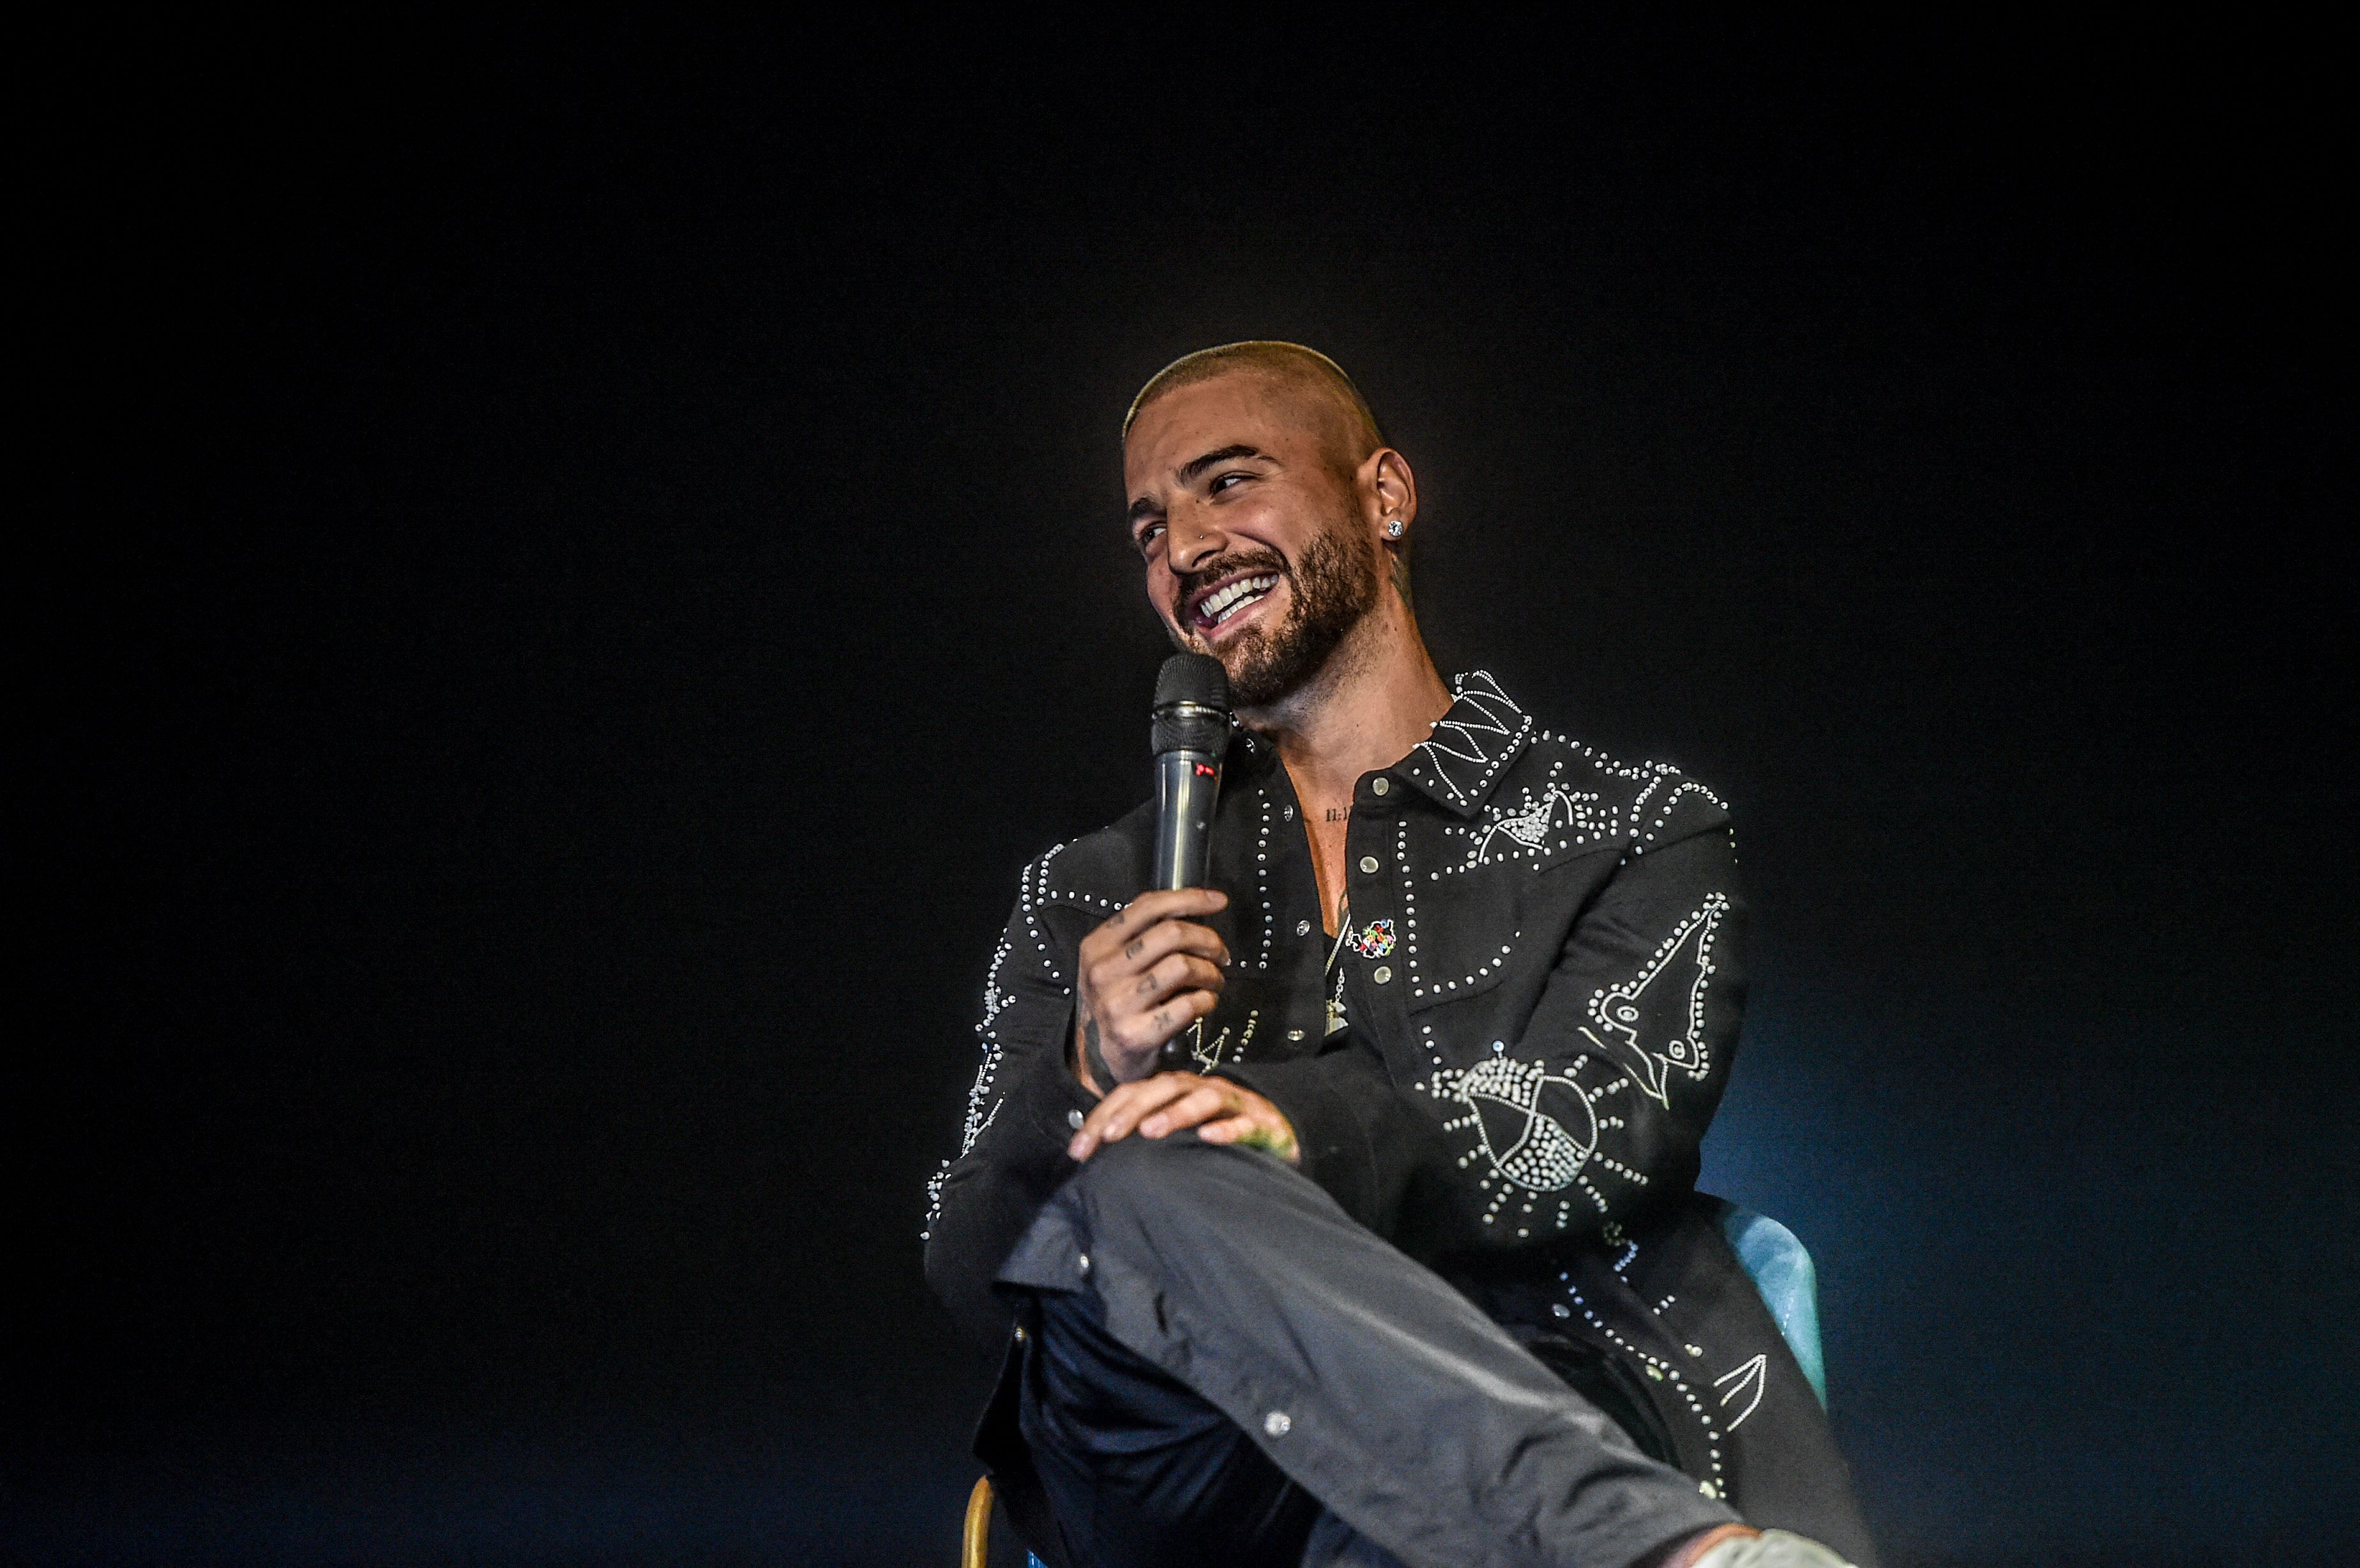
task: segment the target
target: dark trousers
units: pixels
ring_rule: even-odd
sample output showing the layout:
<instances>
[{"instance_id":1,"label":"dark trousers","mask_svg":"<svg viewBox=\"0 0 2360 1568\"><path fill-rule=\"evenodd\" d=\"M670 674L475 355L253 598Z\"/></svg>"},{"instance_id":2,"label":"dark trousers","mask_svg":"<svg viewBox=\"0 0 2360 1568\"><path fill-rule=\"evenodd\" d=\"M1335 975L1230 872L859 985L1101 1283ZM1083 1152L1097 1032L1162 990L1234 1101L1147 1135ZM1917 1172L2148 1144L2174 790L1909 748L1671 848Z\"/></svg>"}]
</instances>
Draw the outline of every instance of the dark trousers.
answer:
<instances>
[{"instance_id":1,"label":"dark trousers","mask_svg":"<svg viewBox=\"0 0 2360 1568\"><path fill-rule=\"evenodd\" d=\"M1028 1330L1033 1348L1026 1360L1020 1421L1044 1489L1078 1559L1096 1568L1181 1568L1217 1563L1229 1568L1297 1568L1322 1508L1317 1499L1286 1475L1220 1410L1109 1334L1098 1301L1087 1292L1043 1292Z\"/></svg>"},{"instance_id":2,"label":"dark trousers","mask_svg":"<svg viewBox=\"0 0 2360 1568\"><path fill-rule=\"evenodd\" d=\"M1000 1273L1026 1330L1018 1421L1072 1563L1098 1568L1196 1563L1441 1568L1555 1564L1620 1568L1666 1543L1736 1517L1679 1472L1645 1457L1614 1424L1440 1279L1349 1218L1317 1187L1272 1156L1180 1137L1127 1139L1100 1150L1044 1207Z\"/></svg>"}]
</instances>

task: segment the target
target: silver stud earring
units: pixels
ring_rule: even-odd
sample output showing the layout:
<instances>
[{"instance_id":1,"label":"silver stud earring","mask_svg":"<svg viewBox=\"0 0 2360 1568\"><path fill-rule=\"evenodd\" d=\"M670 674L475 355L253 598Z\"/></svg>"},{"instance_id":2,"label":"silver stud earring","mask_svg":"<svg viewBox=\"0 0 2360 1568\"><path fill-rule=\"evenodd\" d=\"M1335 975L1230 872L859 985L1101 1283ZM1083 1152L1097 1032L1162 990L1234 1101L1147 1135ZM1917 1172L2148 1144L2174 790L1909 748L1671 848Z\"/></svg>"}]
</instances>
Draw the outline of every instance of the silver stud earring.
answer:
<instances>
[{"instance_id":1,"label":"silver stud earring","mask_svg":"<svg viewBox=\"0 0 2360 1568\"><path fill-rule=\"evenodd\" d=\"M1405 526L1402 519L1396 517L1388 521L1386 529L1389 538L1398 539L1403 535Z\"/></svg>"}]
</instances>

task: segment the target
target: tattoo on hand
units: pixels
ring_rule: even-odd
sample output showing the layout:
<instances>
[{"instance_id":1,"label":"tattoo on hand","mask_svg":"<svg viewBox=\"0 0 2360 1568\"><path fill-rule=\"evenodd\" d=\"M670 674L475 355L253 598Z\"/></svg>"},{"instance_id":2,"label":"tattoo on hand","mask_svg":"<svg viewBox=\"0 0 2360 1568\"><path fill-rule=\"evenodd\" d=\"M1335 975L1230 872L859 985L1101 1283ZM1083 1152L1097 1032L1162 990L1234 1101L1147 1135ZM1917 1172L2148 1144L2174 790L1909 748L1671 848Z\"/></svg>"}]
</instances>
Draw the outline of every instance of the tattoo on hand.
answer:
<instances>
[{"instance_id":1,"label":"tattoo on hand","mask_svg":"<svg viewBox=\"0 0 2360 1568\"><path fill-rule=\"evenodd\" d=\"M1291 1161L1295 1154L1295 1141L1284 1132L1254 1125L1240 1135L1235 1141L1241 1147L1259 1149Z\"/></svg>"},{"instance_id":2,"label":"tattoo on hand","mask_svg":"<svg viewBox=\"0 0 2360 1568\"><path fill-rule=\"evenodd\" d=\"M1094 1080L1103 1087L1102 1092L1111 1091L1118 1082L1101 1051L1098 1023L1093 1018L1085 1019L1083 1028L1086 1062Z\"/></svg>"}]
</instances>

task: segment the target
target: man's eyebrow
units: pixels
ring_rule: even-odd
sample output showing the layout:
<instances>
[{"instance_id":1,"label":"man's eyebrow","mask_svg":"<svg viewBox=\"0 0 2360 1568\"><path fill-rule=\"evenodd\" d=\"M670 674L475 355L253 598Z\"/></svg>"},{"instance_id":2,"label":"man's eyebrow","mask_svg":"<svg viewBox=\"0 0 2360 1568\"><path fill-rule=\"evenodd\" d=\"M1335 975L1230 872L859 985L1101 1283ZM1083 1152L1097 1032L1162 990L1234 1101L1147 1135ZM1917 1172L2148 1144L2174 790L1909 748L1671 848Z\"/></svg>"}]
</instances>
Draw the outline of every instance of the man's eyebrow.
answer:
<instances>
[{"instance_id":1,"label":"man's eyebrow","mask_svg":"<svg viewBox=\"0 0 2360 1568\"><path fill-rule=\"evenodd\" d=\"M1178 482L1184 485L1192 482L1211 467L1222 463L1242 458L1273 461L1267 454L1247 444L1237 443L1205 453L1183 465L1175 472ZM1135 526L1142 517L1153 515L1161 509L1151 498L1142 497L1133 500L1127 511L1127 520Z\"/></svg>"},{"instance_id":2,"label":"man's eyebrow","mask_svg":"<svg viewBox=\"0 0 2360 1568\"><path fill-rule=\"evenodd\" d=\"M1184 485L1192 482L1208 469L1219 463L1240 458L1267 459L1265 454L1248 444L1234 444L1202 454L1183 465L1176 472L1176 479Z\"/></svg>"}]
</instances>

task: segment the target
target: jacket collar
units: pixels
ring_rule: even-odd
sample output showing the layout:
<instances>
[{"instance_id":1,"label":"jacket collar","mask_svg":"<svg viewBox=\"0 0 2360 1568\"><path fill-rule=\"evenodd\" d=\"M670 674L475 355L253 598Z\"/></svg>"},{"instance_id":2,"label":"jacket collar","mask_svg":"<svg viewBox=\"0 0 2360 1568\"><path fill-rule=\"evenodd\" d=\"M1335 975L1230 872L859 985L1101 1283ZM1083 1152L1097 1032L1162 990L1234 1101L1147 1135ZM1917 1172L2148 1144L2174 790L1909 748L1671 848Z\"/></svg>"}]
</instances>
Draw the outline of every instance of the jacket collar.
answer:
<instances>
[{"instance_id":1,"label":"jacket collar","mask_svg":"<svg viewBox=\"0 0 2360 1568\"><path fill-rule=\"evenodd\" d=\"M1462 817L1471 816L1483 805L1509 765L1525 747L1533 729L1533 719L1506 695L1488 671L1476 670L1453 678L1455 702L1435 727L1429 739L1419 743L1393 770L1447 809Z\"/></svg>"}]
</instances>

